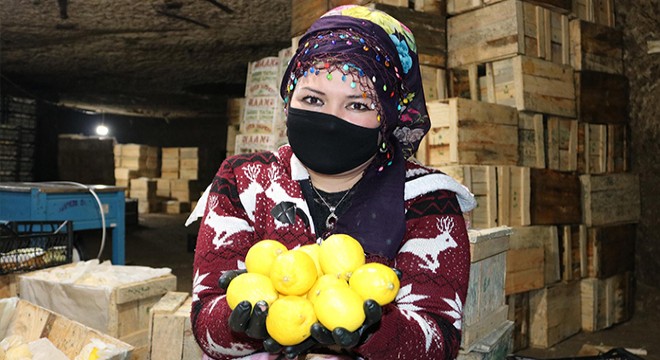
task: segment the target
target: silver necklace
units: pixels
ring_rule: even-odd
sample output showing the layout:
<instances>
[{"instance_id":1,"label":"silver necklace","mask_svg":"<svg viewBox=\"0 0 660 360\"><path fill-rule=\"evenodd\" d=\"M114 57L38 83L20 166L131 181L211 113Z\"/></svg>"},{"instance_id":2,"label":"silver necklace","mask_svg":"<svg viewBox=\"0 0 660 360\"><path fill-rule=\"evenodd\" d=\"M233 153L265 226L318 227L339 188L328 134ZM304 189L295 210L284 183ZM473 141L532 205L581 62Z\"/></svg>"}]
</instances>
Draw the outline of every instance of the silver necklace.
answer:
<instances>
[{"instance_id":1,"label":"silver necklace","mask_svg":"<svg viewBox=\"0 0 660 360\"><path fill-rule=\"evenodd\" d=\"M335 214L336 208L340 205L350 192L350 189L346 192L338 202L333 207L326 201L312 183L312 188L330 212L328 216L325 221L326 228L329 230L333 229L338 219L337 215Z\"/></svg>"}]
</instances>

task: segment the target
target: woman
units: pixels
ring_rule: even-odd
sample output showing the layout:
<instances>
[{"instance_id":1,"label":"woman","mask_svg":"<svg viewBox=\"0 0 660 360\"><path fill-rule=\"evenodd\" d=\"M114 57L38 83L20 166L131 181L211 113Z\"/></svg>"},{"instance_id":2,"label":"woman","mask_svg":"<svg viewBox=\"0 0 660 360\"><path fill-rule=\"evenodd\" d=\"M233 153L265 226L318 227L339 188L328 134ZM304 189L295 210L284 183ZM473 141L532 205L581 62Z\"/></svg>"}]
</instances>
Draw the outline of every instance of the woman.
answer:
<instances>
[{"instance_id":1,"label":"woman","mask_svg":"<svg viewBox=\"0 0 660 360\"><path fill-rule=\"evenodd\" d=\"M294 356L299 352L330 352L330 348L351 356L369 359L431 359L454 358L459 348L462 308L467 290L469 266L469 243L462 214L475 206L474 198L464 187L440 172L420 165L409 159L430 126L425 104L415 43L412 33L402 24L384 13L359 6L347 6L334 9L319 19L302 38L282 80L281 94L286 104L289 143L276 151L230 157L223 162L211 186L204 216L200 227L194 265L192 324L197 341L210 358L232 359L281 349L269 339L264 342L263 318L268 311L264 304L255 307L251 318L249 305L231 312L224 297L224 289L237 269L245 268L243 262L250 246L262 239L277 239L289 248L321 241L332 233L349 234L359 240L365 249L368 262L379 262L401 270L401 289L395 301L380 308L366 302L367 324L356 333L333 334L316 324L313 335L302 347L283 349L287 356Z\"/></svg>"}]
</instances>

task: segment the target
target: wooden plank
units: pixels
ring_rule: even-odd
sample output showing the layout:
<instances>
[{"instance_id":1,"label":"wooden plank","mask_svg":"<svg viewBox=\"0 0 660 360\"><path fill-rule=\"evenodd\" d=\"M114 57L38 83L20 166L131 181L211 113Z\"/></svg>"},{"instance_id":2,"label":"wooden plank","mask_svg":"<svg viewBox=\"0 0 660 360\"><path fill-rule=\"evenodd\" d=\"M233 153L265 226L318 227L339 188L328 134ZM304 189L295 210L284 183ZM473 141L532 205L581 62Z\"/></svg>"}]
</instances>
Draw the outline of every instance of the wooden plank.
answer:
<instances>
[{"instance_id":1,"label":"wooden plank","mask_svg":"<svg viewBox=\"0 0 660 360\"><path fill-rule=\"evenodd\" d=\"M512 351L514 352L519 350L528 348L529 344L529 320L530 316L529 297L529 292L524 292L520 293L512 294L506 296L506 302L508 306L508 320L513 321L514 322L513 343Z\"/></svg>"},{"instance_id":2,"label":"wooden plank","mask_svg":"<svg viewBox=\"0 0 660 360\"><path fill-rule=\"evenodd\" d=\"M504 294L505 268L506 256L505 251L499 254L471 263L468 287L468 294L464 308L463 321L464 326L472 325L481 322L505 303Z\"/></svg>"},{"instance_id":3,"label":"wooden plank","mask_svg":"<svg viewBox=\"0 0 660 360\"><path fill-rule=\"evenodd\" d=\"M490 333L480 340L475 345L473 350L469 352L465 352L464 350L459 350L457 360L497 360L505 358L512 351L512 340L514 327L514 323L510 321L506 321L496 328L491 331Z\"/></svg>"},{"instance_id":4,"label":"wooden plank","mask_svg":"<svg viewBox=\"0 0 660 360\"><path fill-rule=\"evenodd\" d=\"M601 124L618 124L627 123L629 118L628 113L628 81L626 76L600 72L588 71L575 72L575 84L578 113L578 118L581 122Z\"/></svg>"},{"instance_id":5,"label":"wooden plank","mask_svg":"<svg viewBox=\"0 0 660 360\"><path fill-rule=\"evenodd\" d=\"M583 222L589 226L608 225L630 223L634 223L639 221L641 214L641 204L639 184L639 176L631 173L618 173L616 174L594 175L581 175L580 179L582 190L582 200Z\"/></svg>"},{"instance_id":6,"label":"wooden plank","mask_svg":"<svg viewBox=\"0 0 660 360\"><path fill-rule=\"evenodd\" d=\"M581 174L600 174L607 172L608 156L609 152L608 147L607 125L580 123L578 125L578 144L577 171Z\"/></svg>"},{"instance_id":7,"label":"wooden plank","mask_svg":"<svg viewBox=\"0 0 660 360\"><path fill-rule=\"evenodd\" d=\"M560 226L559 237L559 244L561 259L561 279L565 281L578 280L587 275L587 261L586 244L587 240L586 227L583 225L568 225L564 226Z\"/></svg>"},{"instance_id":8,"label":"wooden plank","mask_svg":"<svg viewBox=\"0 0 660 360\"><path fill-rule=\"evenodd\" d=\"M530 169L530 187L531 191L530 200L530 210L531 224L540 225L565 224L578 224L582 222L580 194L581 189L580 184L580 180L576 174L570 173L564 173L552 170L544 169Z\"/></svg>"},{"instance_id":9,"label":"wooden plank","mask_svg":"<svg viewBox=\"0 0 660 360\"><path fill-rule=\"evenodd\" d=\"M447 0L447 14L451 15L455 15L469 11L487 5L484 3L493 3L498 1L496 0L485 1L483 0Z\"/></svg>"},{"instance_id":10,"label":"wooden plank","mask_svg":"<svg viewBox=\"0 0 660 360\"><path fill-rule=\"evenodd\" d=\"M424 94L426 101L445 99L447 97L446 88L446 74L444 69L425 65L420 65Z\"/></svg>"},{"instance_id":11,"label":"wooden plank","mask_svg":"<svg viewBox=\"0 0 660 360\"><path fill-rule=\"evenodd\" d=\"M525 0L534 4L545 7L562 14L569 14L572 9L572 0Z\"/></svg>"},{"instance_id":12,"label":"wooden plank","mask_svg":"<svg viewBox=\"0 0 660 360\"><path fill-rule=\"evenodd\" d=\"M577 19L570 21L570 51L571 59L570 64L578 71L586 70L604 72L612 74L623 74L623 35L621 30L611 27Z\"/></svg>"},{"instance_id":13,"label":"wooden plank","mask_svg":"<svg viewBox=\"0 0 660 360\"><path fill-rule=\"evenodd\" d=\"M545 140L543 115L539 114L523 112L519 112L519 126L518 130L519 150L519 161L518 165L524 167L545 168Z\"/></svg>"},{"instance_id":14,"label":"wooden plank","mask_svg":"<svg viewBox=\"0 0 660 360\"><path fill-rule=\"evenodd\" d=\"M145 281L124 285L116 288L113 301L117 304L120 304L164 294L168 292L176 289L176 276L170 274Z\"/></svg>"},{"instance_id":15,"label":"wooden plank","mask_svg":"<svg viewBox=\"0 0 660 360\"><path fill-rule=\"evenodd\" d=\"M589 227L587 231L587 276L595 278L605 278L613 276L616 274L634 270L635 254L636 224L627 224L625 225L620 225L596 227Z\"/></svg>"},{"instance_id":16,"label":"wooden plank","mask_svg":"<svg viewBox=\"0 0 660 360\"><path fill-rule=\"evenodd\" d=\"M532 224L530 203L531 199L530 169L525 167L502 166L498 166L497 171L498 175L497 192L498 203L497 207L498 213L498 221L500 225L517 226L524 226Z\"/></svg>"},{"instance_id":17,"label":"wooden plank","mask_svg":"<svg viewBox=\"0 0 660 360\"><path fill-rule=\"evenodd\" d=\"M169 292L152 308L151 315L152 317L150 329L150 359L180 360L187 360L200 359L202 355L201 349L199 348L192 332L190 318L190 314L192 303L192 299L188 293L174 292Z\"/></svg>"},{"instance_id":18,"label":"wooden plank","mask_svg":"<svg viewBox=\"0 0 660 360\"><path fill-rule=\"evenodd\" d=\"M607 127L607 167L607 172L624 172L628 171L630 167L629 162L629 133L627 124L609 124Z\"/></svg>"},{"instance_id":19,"label":"wooden plank","mask_svg":"<svg viewBox=\"0 0 660 360\"><path fill-rule=\"evenodd\" d=\"M303 34L312 24L316 20L329 9L327 0L292 0L291 5L291 36L297 36Z\"/></svg>"},{"instance_id":20,"label":"wooden plank","mask_svg":"<svg viewBox=\"0 0 660 360\"><path fill-rule=\"evenodd\" d=\"M578 142L578 124L577 120L564 118L553 116L549 116L546 121L546 128L544 132L546 135L546 153L548 161L546 166L550 169L562 171L575 171L577 168Z\"/></svg>"},{"instance_id":21,"label":"wooden plank","mask_svg":"<svg viewBox=\"0 0 660 360\"><path fill-rule=\"evenodd\" d=\"M0 298L7 298L14 297L18 296L18 279L16 274L8 274L0 275Z\"/></svg>"},{"instance_id":22,"label":"wooden plank","mask_svg":"<svg viewBox=\"0 0 660 360\"><path fill-rule=\"evenodd\" d=\"M579 332L581 328L580 287L580 281L575 281L568 283L558 283L540 290L531 291L529 300L530 306L530 332L529 345L533 347L547 348Z\"/></svg>"},{"instance_id":23,"label":"wooden plank","mask_svg":"<svg viewBox=\"0 0 660 360\"><path fill-rule=\"evenodd\" d=\"M578 18L587 21L596 23L607 26L614 27L615 23L613 0L573 0L573 15Z\"/></svg>"}]
</instances>

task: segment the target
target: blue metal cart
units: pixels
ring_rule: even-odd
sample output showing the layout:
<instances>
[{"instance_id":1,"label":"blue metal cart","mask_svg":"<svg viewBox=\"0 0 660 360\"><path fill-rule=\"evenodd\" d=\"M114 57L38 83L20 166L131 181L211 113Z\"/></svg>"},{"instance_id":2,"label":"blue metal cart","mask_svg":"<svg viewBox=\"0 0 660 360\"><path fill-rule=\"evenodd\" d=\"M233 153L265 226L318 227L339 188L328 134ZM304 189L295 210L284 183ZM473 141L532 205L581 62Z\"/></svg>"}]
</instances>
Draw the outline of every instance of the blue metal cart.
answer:
<instances>
[{"instance_id":1,"label":"blue metal cart","mask_svg":"<svg viewBox=\"0 0 660 360\"><path fill-rule=\"evenodd\" d=\"M71 184L40 182L18 183L0 183L0 220L24 221L43 220L72 220L74 230L102 229L102 221L100 209L97 201L88 189ZM96 193L102 205L106 228L112 228L112 263L116 265L125 265L125 201L124 188L120 187L103 185L90 185L89 187Z\"/></svg>"}]
</instances>

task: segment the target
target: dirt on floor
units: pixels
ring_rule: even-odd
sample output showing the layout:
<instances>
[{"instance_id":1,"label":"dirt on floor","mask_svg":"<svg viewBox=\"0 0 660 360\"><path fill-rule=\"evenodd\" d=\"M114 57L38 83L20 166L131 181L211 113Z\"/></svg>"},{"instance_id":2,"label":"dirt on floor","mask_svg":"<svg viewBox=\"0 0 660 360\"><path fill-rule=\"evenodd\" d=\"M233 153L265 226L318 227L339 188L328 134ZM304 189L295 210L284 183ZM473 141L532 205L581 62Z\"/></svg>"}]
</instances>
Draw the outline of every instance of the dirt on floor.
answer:
<instances>
[{"instance_id":1,"label":"dirt on floor","mask_svg":"<svg viewBox=\"0 0 660 360\"><path fill-rule=\"evenodd\" d=\"M194 254L191 250L198 228L198 222L187 228L183 225L188 215L147 214L139 216L139 225L127 228L126 237L126 263L130 265L140 265L154 267L169 267L177 278L177 291L190 292L192 287L192 265ZM519 351L515 354L540 359L557 359L576 356L585 344L641 349L648 353L641 357L648 360L660 360L660 288L637 283L635 309L631 320L614 326L608 329L592 333L581 332L548 349L527 349ZM96 231L83 234L85 253L94 254L98 252L100 234ZM103 250L103 259L110 259L110 243Z\"/></svg>"}]
</instances>

